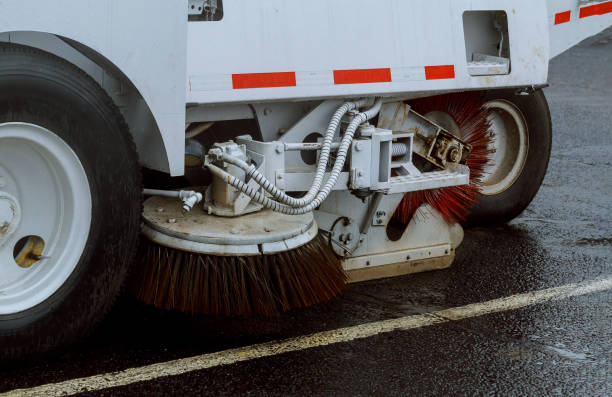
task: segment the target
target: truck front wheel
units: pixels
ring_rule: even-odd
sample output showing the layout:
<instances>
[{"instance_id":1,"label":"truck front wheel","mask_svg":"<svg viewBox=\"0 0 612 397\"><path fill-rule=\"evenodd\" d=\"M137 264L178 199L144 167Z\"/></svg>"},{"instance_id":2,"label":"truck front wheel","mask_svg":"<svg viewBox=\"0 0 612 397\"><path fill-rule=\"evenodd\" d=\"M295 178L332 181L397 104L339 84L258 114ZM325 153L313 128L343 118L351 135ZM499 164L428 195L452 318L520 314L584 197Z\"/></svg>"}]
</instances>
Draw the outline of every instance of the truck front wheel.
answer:
<instances>
[{"instance_id":1,"label":"truck front wheel","mask_svg":"<svg viewBox=\"0 0 612 397\"><path fill-rule=\"evenodd\" d=\"M0 43L0 362L26 358L72 342L92 328L109 309L117 295L127 272L138 237L141 199L141 178L134 146L122 116L110 98L90 77L72 65L50 54L29 47Z\"/></svg>"}]
</instances>

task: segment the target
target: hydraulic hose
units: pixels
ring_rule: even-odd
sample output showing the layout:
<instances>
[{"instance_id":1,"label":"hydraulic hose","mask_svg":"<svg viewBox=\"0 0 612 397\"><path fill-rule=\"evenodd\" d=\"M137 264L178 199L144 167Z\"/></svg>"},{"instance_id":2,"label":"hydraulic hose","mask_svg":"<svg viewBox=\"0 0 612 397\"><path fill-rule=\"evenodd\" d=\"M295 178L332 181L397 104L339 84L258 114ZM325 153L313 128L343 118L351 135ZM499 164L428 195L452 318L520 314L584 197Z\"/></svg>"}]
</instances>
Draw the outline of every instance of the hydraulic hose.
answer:
<instances>
[{"instance_id":1,"label":"hydraulic hose","mask_svg":"<svg viewBox=\"0 0 612 397\"><path fill-rule=\"evenodd\" d=\"M293 215L298 215L310 212L319 206L327 197L336 183L346 160L347 154L355 133L359 125L366 121L371 119L377 115L380 110L383 101L379 98L371 108L364 112L357 114L350 123L343 137L334 166L330 175L323 188L317 193L315 198L309 203L303 206L297 208L283 204L267 197L256 189L248 185L239 179L216 166L209 164L208 167L212 173L219 177L229 184L265 207L277 212ZM234 165L240 166L238 160Z\"/></svg>"},{"instance_id":2,"label":"hydraulic hose","mask_svg":"<svg viewBox=\"0 0 612 397\"><path fill-rule=\"evenodd\" d=\"M345 163L348 152L356 131L361 124L375 117L380 111L382 104L382 98L377 98L373 106L369 109L355 116L348 126L339 149L336 155L336 161L329 177L326 183L317 196L309 206L313 209L319 206L327 197L335 185Z\"/></svg>"},{"instance_id":3,"label":"hydraulic hose","mask_svg":"<svg viewBox=\"0 0 612 397\"><path fill-rule=\"evenodd\" d=\"M226 154L221 154L221 159L238 167L245 171L248 177L253 179L269 193L273 196L275 200L292 207L297 208L309 205L320 190L329 158L333 139L343 116L349 111L364 106L367 102L366 98L358 101L344 103L341 107L337 109L330 121L324 139L318 164L313 183L307 193L302 198L295 198L288 195L279 189L254 167L239 159Z\"/></svg>"},{"instance_id":4,"label":"hydraulic hose","mask_svg":"<svg viewBox=\"0 0 612 397\"><path fill-rule=\"evenodd\" d=\"M361 100L346 103L337 110L330 121L328 128L325 135L314 180L311 189L301 198L296 201L301 205L305 205L311 202L317 193L318 193L323 180L330 154L332 141L339 126L342 118L348 111L367 105L367 99L361 99Z\"/></svg>"}]
</instances>

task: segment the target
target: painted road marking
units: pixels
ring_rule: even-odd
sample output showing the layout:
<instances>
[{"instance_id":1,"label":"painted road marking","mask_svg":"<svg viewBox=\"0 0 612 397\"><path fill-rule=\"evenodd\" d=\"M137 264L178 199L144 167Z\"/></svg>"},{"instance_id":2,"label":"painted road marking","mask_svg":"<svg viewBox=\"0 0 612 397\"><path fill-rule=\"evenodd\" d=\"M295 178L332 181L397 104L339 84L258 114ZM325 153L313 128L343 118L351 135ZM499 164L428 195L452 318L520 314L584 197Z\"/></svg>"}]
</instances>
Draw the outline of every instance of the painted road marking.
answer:
<instances>
[{"instance_id":1,"label":"painted road marking","mask_svg":"<svg viewBox=\"0 0 612 397\"><path fill-rule=\"evenodd\" d=\"M190 372L292 352L366 338L389 332L408 330L522 308L541 303L608 290L612 288L612 276L606 278L509 296L504 298L447 309L421 315L414 315L312 334L284 340L271 342L238 348L119 371L30 388L1 393L0 397L19 396L59 396L72 395L86 391L93 391L129 385L139 382L151 381L163 377L180 375Z\"/></svg>"}]
</instances>

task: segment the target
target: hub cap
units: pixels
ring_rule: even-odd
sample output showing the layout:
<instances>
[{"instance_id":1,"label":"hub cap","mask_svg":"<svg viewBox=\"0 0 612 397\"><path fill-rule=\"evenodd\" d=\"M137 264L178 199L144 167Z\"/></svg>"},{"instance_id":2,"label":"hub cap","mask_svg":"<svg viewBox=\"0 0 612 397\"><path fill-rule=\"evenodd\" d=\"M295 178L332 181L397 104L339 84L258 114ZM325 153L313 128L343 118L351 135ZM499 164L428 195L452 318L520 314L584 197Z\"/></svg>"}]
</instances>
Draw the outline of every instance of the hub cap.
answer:
<instances>
[{"instance_id":1,"label":"hub cap","mask_svg":"<svg viewBox=\"0 0 612 397\"><path fill-rule=\"evenodd\" d=\"M0 123L0 315L14 314L34 307L53 295L65 282L74 270L80 259L88 238L91 221L91 197L87 176L77 156L67 143L50 131L40 126L22 123Z\"/></svg>"},{"instance_id":2,"label":"hub cap","mask_svg":"<svg viewBox=\"0 0 612 397\"><path fill-rule=\"evenodd\" d=\"M514 183L521 173L524 167L529 147L528 128L524 117L520 110L513 104L504 100L495 100L488 102L484 105L492 111L489 120L494 137L493 143L495 150L491 164L485 171L485 175L482 180L482 192L486 195L493 195L501 193L508 189Z\"/></svg>"}]
</instances>

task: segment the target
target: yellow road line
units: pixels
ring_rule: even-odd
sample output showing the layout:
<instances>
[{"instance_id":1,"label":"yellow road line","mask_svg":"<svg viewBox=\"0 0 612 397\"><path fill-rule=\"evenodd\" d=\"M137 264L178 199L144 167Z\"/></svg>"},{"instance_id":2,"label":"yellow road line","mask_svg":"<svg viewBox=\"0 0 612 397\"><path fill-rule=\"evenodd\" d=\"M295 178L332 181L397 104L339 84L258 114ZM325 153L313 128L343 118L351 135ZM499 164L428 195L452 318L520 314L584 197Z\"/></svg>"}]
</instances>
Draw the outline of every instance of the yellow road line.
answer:
<instances>
[{"instance_id":1,"label":"yellow road line","mask_svg":"<svg viewBox=\"0 0 612 397\"><path fill-rule=\"evenodd\" d=\"M164 377L179 375L194 371L292 352L365 338L388 332L407 330L521 308L550 301L612 289L612 277L519 294L483 302L438 311L427 314L409 316L316 333L279 341L275 341L165 362L109 373L44 385L28 389L21 389L0 394L0 397L17 396L62 396L129 385L134 383L150 381Z\"/></svg>"}]
</instances>

